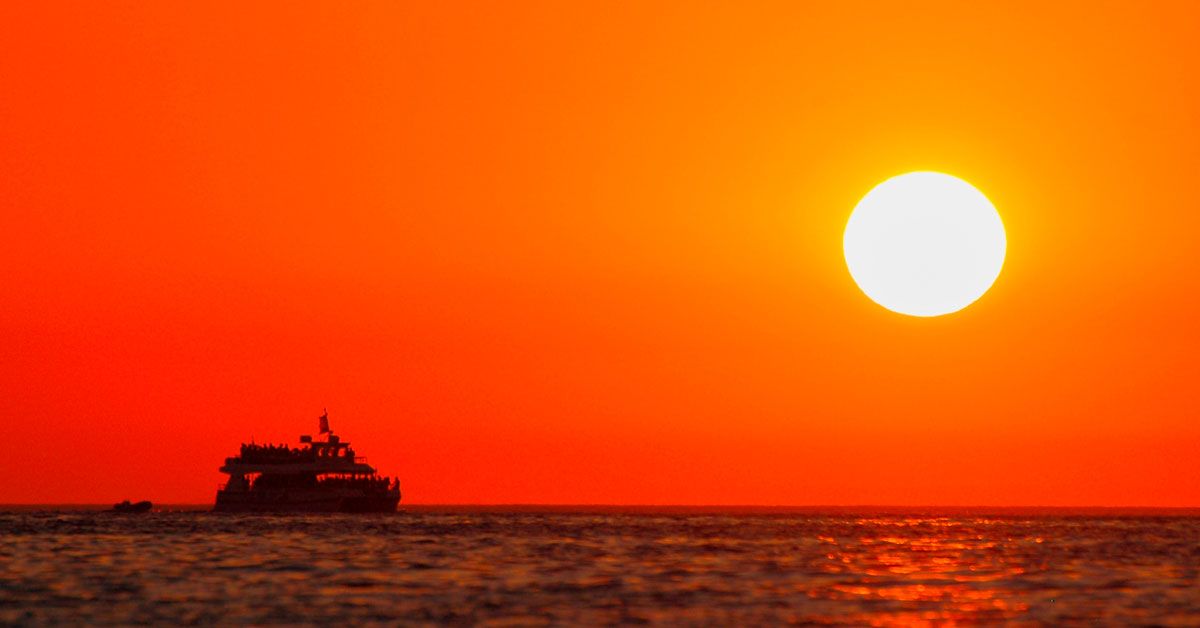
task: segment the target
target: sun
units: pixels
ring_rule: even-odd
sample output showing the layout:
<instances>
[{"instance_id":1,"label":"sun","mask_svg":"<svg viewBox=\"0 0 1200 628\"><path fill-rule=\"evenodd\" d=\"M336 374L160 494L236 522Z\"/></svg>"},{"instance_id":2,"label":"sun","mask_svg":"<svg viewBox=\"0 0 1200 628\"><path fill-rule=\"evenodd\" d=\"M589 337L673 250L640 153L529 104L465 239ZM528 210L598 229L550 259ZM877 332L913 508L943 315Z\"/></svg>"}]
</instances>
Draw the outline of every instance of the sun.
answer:
<instances>
[{"instance_id":1,"label":"sun","mask_svg":"<svg viewBox=\"0 0 1200 628\"><path fill-rule=\"evenodd\" d=\"M956 312L973 303L989 290L1000 273L1006 254L1006 233L999 214L987 197L969 183L950 175L936 172L914 172L887 179L868 192L854 209L845 228L843 244L846 263L855 282L870 299L891 311L912 316L931 317Z\"/></svg>"}]
</instances>

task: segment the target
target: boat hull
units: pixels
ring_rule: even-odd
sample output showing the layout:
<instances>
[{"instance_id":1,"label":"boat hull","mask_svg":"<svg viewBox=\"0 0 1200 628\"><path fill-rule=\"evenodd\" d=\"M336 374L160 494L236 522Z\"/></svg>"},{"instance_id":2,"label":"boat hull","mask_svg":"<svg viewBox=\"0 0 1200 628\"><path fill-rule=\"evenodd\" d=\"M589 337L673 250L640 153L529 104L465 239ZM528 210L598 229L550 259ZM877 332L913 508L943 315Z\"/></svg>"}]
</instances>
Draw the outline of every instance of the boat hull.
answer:
<instances>
[{"instance_id":1,"label":"boat hull","mask_svg":"<svg viewBox=\"0 0 1200 628\"><path fill-rule=\"evenodd\" d=\"M401 497L398 490L375 493L308 491L238 491L218 490L214 512L284 512L377 513L395 512Z\"/></svg>"},{"instance_id":2,"label":"boat hull","mask_svg":"<svg viewBox=\"0 0 1200 628\"><path fill-rule=\"evenodd\" d=\"M123 502L114 505L110 512L125 514L139 514L149 512L152 508L152 503L148 501L143 501L135 503Z\"/></svg>"}]
</instances>

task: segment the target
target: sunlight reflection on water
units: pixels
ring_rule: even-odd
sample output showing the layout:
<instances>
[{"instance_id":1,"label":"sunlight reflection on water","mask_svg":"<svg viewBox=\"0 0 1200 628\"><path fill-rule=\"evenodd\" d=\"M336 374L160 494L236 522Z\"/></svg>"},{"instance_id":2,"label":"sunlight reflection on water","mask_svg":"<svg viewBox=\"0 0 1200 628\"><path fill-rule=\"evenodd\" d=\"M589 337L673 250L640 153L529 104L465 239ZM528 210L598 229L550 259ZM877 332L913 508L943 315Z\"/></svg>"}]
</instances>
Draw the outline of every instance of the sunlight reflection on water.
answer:
<instances>
[{"instance_id":1,"label":"sunlight reflection on water","mask_svg":"<svg viewBox=\"0 0 1200 628\"><path fill-rule=\"evenodd\" d=\"M598 511L515 512L423 509L378 516L248 516L185 512L126 517L98 513L0 512L0 623L440 623L475 624L623 623L720 624L789 623L912 625L990 622L1043 623L1082 622L1193 624L1200 620L1200 517L989 516L681 513Z\"/></svg>"}]
</instances>

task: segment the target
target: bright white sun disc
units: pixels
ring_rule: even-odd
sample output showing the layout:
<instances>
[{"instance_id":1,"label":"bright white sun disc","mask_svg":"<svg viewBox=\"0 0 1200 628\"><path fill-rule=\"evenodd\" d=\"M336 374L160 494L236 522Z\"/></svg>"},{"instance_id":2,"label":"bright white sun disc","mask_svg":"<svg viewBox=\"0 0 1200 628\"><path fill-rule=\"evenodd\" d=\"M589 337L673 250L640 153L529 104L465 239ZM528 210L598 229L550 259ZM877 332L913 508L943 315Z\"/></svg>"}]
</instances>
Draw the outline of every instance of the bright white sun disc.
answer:
<instances>
[{"instance_id":1,"label":"bright white sun disc","mask_svg":"<svg viewBox=\"0 0 1200 628\"><path fill-rule=\"evenodd\" d=\"M844 253L849 272L862 291L871 299L887 309L907 315L930 317L956 312L976 301L990 288L1000 273L1005 258L1006 236L1000 216L993 205L980 191L961 179L937 172L913 172L888 179L871 190L854 208L844 232Z\"/></svg>"}]
</instances>

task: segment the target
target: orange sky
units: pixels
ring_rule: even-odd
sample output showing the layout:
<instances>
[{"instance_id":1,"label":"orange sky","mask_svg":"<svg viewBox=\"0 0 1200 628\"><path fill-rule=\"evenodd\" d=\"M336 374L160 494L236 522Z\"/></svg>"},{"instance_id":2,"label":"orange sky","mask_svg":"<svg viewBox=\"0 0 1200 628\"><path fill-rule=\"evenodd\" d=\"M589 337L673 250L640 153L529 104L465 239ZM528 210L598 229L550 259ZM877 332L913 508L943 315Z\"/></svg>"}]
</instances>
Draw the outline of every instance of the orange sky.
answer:
<instances>
[{"instance_id":1,"label":"orange sky","mask_svg":"<svg viewBox=\"0 0 1200 628\"><path fill-rule=\"evenodd\" d=\"M1200 17L1195 5L1119 3L904 3L697 3L287 4L9 2L0 4L0 471L0 502L212 502L220 461L244 440L294 442L328 405L334 427L384 471L401 475L407 503L1200 505L1198 210L1194 190L1200 171ZM868 301L845 271L840 235L853 204L881 179L916 169L942 170L970 181L994 201L1008 228L1008 261L993 290L964 312L932 320L898 316Z\"/></svg>"}]
</instances>

